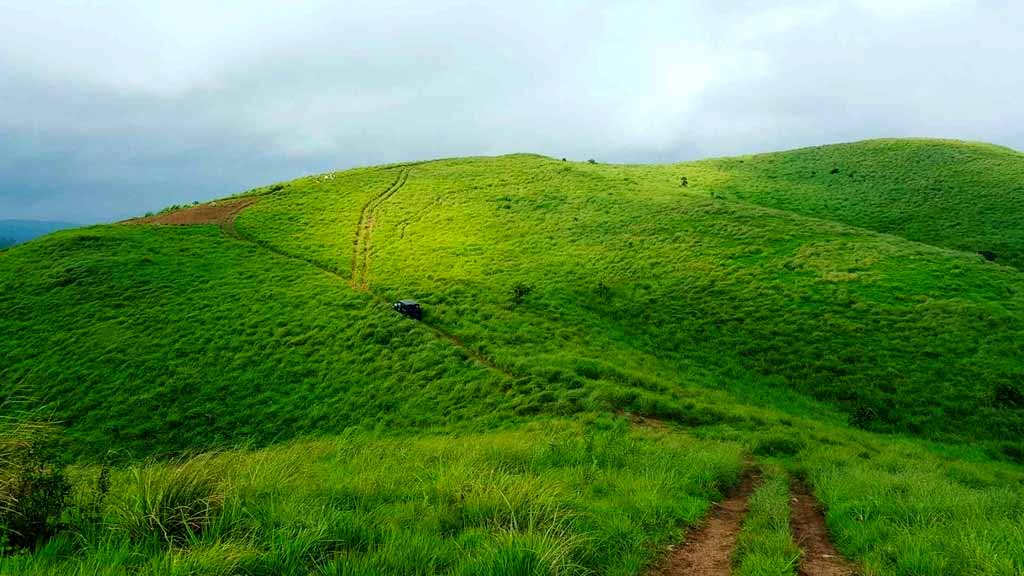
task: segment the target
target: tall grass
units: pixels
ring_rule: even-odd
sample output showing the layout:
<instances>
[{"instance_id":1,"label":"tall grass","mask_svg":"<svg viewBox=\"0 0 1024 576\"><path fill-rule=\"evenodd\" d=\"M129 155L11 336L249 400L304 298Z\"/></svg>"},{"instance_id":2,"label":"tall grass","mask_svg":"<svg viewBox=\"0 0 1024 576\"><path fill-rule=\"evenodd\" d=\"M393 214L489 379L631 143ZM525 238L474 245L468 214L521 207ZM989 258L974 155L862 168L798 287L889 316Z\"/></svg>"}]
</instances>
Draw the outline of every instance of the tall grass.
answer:
<instances>
[{"instance_id":1,"label":"tall grass","mask_svg":"<svg viewBox=\"0 0 1024 576\"><path fill-rule=\"evenodd\" d=\"M813 446L801 455L800 462L814 488L815 494L827 508L827 521L830 532L836 536L838 548L847 555L861 560L867 573L900 576L927 574L957 574L985 576L1017 576L1024 571L1024 474L1019 467L978 461L976 454L971 459L948 458L905 441L884 444L863 440L830 446Z\"/></svg>"},{"instance_id":2,"label":"tall grass","mask_svg":"<svg viewBox=\"0 0 1024 576\"><path fill-rule=\"evenodd\" d=\"M137 573L352 574L632 574L653 560L653 551L679 536L679 529L699 520L713 500L737 480L741 464L739 445L697 440L673 433L628 429L622 420L600 420L588 423L554 422L520 431L396 440L351 433L336 440L296 443L264 450L215 453L180 461L146 464L115 471L104 530L81 530L76 537L59 539L33 556L0 560L0 571L57 574L105 563L109 573Z\"/></svg>"},{"instance_id":3,"label":"tall grass","mask_svg":"<svg viewBox=\"0 0 1024 576\"><path fill-rule=\"evenodd\" d=\"M218 463L213 455L204 455L157 466L132 466L127 473L117 497L114 512L118 517L115 525L135 541L153 538L167 544L181 544L198 539L223 507L223 494Z\"/></svg>"}]
</instances>

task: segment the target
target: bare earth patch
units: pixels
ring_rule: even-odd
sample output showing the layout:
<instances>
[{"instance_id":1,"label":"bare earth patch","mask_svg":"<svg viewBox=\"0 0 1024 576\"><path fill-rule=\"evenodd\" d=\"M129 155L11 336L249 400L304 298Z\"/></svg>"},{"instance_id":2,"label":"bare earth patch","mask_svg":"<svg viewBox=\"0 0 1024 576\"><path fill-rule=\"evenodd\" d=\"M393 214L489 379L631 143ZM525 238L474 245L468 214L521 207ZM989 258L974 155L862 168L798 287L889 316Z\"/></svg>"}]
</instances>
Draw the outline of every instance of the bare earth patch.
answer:
<instances>
[{"instance_id":1,"label":"bare earth patch","mask_svg":"<svg viewBox=\"0 0 1024 576\"><path fill-rule=\"evenodd\" d=\"M154 216L129 220L128 223L137 224L185 225L221 224L257 199L250 197L213 202Z\"/></svg>"},{"instance_id":2,"label":"bare earth patch","mask_svg":"<svg viewBox=\"0 0 1024 576\"><path fill-rule=\"evenodd\" d=\"M816 500L802 483L794 483L791 492L791 526L795 543L803 550L799 572L799 576L854 576L860 573L853 564L843 558L831 543L823 514L817 507Z\"/></svg>"},{"instance_id":3,"label":"bare earth patch","mask_svg":"<svg viewBox=\"0 0 1024 576\"><path fill-rule=\"evenodd\" d=\"M681 547L673 547L661 565L650 572L648 576L728 576L731 571L731 556L747 510L747 501L757 481L753 474L745 474L740 486L730 498L715 505L714 509L698 530L689 534Z\"/></svg>"}]
</instances>

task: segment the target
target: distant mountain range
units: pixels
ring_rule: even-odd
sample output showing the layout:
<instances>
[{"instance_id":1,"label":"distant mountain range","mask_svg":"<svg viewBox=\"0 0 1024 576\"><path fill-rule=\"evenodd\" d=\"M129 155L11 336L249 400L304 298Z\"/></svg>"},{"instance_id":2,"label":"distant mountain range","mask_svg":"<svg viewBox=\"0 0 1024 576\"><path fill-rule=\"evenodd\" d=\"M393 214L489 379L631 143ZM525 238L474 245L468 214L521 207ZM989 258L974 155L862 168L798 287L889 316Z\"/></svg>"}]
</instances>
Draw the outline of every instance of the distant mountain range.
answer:
<instances>
[{"instance_id":1,"label":"distant mountain range","mask_svg":"<svg viewBox=\"0 0 1024 576\"><path fill-rule=\"evenodd\" d=\"M27 241L58 230L75 227L77 224L59 221L24 220L12 219L0 220L0 248L4 248Z\"/></svg>"}]
</instances>

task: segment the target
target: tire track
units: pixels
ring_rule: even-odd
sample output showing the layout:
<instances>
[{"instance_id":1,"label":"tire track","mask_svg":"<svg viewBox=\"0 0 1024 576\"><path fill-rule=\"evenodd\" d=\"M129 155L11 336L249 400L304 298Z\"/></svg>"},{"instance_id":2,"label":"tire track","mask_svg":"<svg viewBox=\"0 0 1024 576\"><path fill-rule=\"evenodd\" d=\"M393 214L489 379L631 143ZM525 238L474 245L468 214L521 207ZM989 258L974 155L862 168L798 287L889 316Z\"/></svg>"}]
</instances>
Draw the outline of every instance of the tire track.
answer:
<instances>
[{"instance_id":1,"label":"tire track","mask_svg":"<svg viewBox=\"0 0 1024 576\"><path fill-rule=\"evenodd\" d=\"M367 292L369 288L369 272L372 248L372 235L377 209L402 188L407 180L409 169L405 168L401 170L395 181L382 193L370 199L362 208L356 234L353 242L354 250L352 262L351 283L354 288Z\"/></svg>"},{"instance_id":2,"label":"tire track","mask_svg":"<svg viewBox=\"0 0 1024 576\"><path fill-rule=\"evenodd\" d=\"M755 473L749 472L744 475L739 487L732 495L723 502L714 504L714 509L704 521L699 529L687 536L683 546L670 548L668 555L657 568L649 572L647 576L729 576L732 568L731 557L747 511L748 500L759 480Z\"/></svg>"},{"instance_id":3,"label":"tire track","mask_svg":"<svg viewBox=\"0 0 1024 576\"><path fill-rule=\"evenodd\" d=\"M854 576L860 573L855 566L840 555L830 540L824 517L816 504L816 500L804 484L795 481L791 487L791 529L794 541L802 549L802 554L798 574L802 576Z\"/></svg>"},{"instance_id":4,"label":"tire track","mask_svg":"<svg viewBox=\"0 0 1024 576\"><path fill-rule=\"evenodd\" d=\"M239 202L229 211L220 223L220 226L223 233L230 237L241 240L246 240L238 232L235 226L235 221L237 217L243 210L259 201L261 197L252 197Z\"/></svg>"}]
</instances>

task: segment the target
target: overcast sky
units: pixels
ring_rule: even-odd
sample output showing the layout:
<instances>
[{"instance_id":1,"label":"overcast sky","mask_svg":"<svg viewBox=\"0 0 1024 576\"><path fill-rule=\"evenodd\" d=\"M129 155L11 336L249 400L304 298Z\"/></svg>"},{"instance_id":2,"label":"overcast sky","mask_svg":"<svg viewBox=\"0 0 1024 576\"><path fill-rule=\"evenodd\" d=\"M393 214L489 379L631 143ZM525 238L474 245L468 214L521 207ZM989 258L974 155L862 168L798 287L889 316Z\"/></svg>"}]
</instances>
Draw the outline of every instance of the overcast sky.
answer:
<instances>
[{"instance_id":1,"label":"overcast sky","mask_svg":"<svg viewBox=\"0 0 1024 576\"><path fill-rule=\"evenodd\" d=\"M746 153L884 136L930 136L985 140L1024 150L1024 1L886 0L571 2L372 1L94 1L0 0L0 218L43 218L90 222L117 219L180 202L203 200L302 175L360 165L448 156L526 152L607 161L654 162Z\"/></svg>"}]
</instances>

